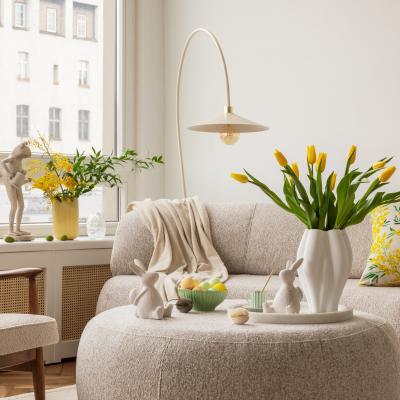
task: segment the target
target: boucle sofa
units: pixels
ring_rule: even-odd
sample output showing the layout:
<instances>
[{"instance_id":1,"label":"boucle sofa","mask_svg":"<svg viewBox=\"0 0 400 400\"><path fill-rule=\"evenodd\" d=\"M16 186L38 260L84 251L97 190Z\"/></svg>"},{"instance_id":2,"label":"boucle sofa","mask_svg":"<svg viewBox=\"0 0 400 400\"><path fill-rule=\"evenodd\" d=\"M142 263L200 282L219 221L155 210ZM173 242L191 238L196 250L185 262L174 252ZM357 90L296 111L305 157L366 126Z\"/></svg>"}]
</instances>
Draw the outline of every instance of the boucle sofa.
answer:
<instances>
[{"instance_id":1,"label":"boucle sofa","mask_svg":"<svg viewBox=\"0 0 400 400\"><path fill-rule=\"evenodd\" d=\"M274 205L261 203L231 204L206 204L209 215L214 245L224 262L230 274L230 278L227 282L229 298L248 298L251 291L261 288L272 269L276 275L284 266L288 259L294 260L304 227L295 217L283 211ZM153 241L150 232L146 229L137 213L131 211L124 216L119 225L116 233L112 255L111 266L113 277L106 282L101 292L97 306L97 313L119 306L128 304L128 294L131 289L140 285L140 279L129 270L128 263L137 257L147 263L150 259L153 248ZM341 303L359 310L378 315L391 323L400 338L400 288L392 287L373 287L359 286L358 281L365 267L371 243L371 227L368 218L362 224L349 228L348 232L353 249L353 267L343 293ZM278 276L273 275L268 287L268 296L273 297L279 286Z\"/></svg>"}]
</instances>

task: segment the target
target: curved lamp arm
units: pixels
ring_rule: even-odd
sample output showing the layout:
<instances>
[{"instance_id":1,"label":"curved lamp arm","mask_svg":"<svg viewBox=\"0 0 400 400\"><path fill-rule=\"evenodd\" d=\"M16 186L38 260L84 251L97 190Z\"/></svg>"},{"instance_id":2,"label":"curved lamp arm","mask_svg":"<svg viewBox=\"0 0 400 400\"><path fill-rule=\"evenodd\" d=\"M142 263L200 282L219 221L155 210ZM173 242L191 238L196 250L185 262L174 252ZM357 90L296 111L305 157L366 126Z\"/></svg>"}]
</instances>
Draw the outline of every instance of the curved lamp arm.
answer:
<instances>
[{"instance_id":1,"label":"curved lamp arm","mask_svg":"<svg viewBox=\"0 0 400 400\"><path fill-rule=\"evenodd\" d=\"M182 184L183 196L187 197L184 169L182 151L181 137L180 118L180 92L181 80L182 68L186 53L189 45L194 36L198 33L204 33L208 35L211 39L217 48L221 57L224 69L226 87L227 107L228 111L231 107L230 94L230 88L227 67L224 55L223 54L222 49L217 39L214 34L207 30L202 28L198 28L190 33L186 41L181 57L179 66L178 73L176 88L176 118L177 138L179 157L181 177Z\"/></svg>"}]
</instances>

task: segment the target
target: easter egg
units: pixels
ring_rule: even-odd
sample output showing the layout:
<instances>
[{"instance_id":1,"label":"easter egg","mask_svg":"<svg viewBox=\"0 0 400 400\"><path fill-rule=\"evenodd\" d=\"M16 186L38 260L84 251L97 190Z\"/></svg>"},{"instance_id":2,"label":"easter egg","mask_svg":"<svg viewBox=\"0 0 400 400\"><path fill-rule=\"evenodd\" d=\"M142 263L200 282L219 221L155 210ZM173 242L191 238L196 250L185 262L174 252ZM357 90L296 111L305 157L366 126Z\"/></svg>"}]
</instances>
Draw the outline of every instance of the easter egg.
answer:
<instances>
[{"instance_id":1,"label":"easter egg","mask_svg":"<svg viewBox=\"0 0 400 400\"><path fill-rule=\"evenodd\" d=\"M226 286L222 283L217 283L213 285L212 288L215 291L219 291L223 292L228 290L227 289Z\"/></svg>"},{"instance_id":2,"label":"easter egg","mask_svg":"<svg viewBox=\"0 0 400 400\"><path fill-rule=\"evenodd\" d=\"M201 286L197 286L193 288L193 291L203 291L206 290L201 287Z\"/></svg>"},{"instance_id":3,"label":"easter egg","mask_svg":"<svg viewBox=\"0 0 400 400\"><path fill-rule=\"evenodd\" d=\"M194 288L196 286L194 280L190 277L184 277L180 283L180 288L184 289L188 289L190 290Z\"/></svg>"},{"instance_id":4,"label":"easter egg","mask_svg":"<svg viewBox=\"0 0 400 400\"><path fill-rule=\"evenodd\" d=\"M209 282L208 281L205 281L201 282L199 286L204 290L208 290L211 286Z\"/></svg>"},{"instance_id":5,"label":"easter egg","mask_svg":"<svg viewBox=\"0 0 400 400\"><path fill-rule=\"evenodd\" d=\"M213 279L209 281L210 288L211 287L212 287L216 284L221 282L222 281L218 278L213 278Z\"/></svg>"}]
</instances>

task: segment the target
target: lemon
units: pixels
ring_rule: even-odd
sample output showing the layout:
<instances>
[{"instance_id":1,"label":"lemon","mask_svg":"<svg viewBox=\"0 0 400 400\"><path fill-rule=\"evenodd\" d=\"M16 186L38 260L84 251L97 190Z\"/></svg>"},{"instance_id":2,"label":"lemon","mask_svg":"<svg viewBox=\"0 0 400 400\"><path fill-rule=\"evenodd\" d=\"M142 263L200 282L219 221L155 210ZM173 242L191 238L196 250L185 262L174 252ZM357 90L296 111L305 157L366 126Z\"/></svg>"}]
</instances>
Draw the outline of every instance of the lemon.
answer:
<instances>
[{"instance_id":1,"label":"lemon","mask_svg":"<svg viewBox=\"0 0 400 400\"><path fill-rule=\"evenodd\" d=\"M212 286L212 289L216 291L220 291L222 292L227 291L227 289L225 285L224 284L219 282Z\"/></svg>"}]
</instances>

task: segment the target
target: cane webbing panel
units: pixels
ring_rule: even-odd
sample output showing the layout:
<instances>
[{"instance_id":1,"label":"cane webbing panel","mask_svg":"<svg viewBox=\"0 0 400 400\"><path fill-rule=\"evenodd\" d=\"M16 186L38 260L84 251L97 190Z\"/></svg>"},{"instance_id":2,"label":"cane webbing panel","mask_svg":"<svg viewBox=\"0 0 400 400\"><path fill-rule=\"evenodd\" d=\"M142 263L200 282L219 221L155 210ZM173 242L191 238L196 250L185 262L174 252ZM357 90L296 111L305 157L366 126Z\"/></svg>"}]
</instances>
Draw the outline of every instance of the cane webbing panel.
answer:
<instances>
[{"instance_id":1,"label":"cane webbing panel","mask_svg":"<svg viewBox=\"0 0 400 400\"><path fill-rule=\"evenodd\" d=\"M89 266L63 266L62 279L62 340L75 340L79 339L83 330L87 323L95 314L97 301L101 290L104 284L111 276L110 265L93 265Z\"/></svg>"},{"instance_id":2,"label":"cane webbing panel","mask_svg":"<svg viewBox=\"0 0 400 400\"><path fill-rule=\"evenodd\" d=\"M29 279L22 277L17 277L4 280L0 280L0 313L29 313ZM40 313L44 315L45 301L45 273L41 272L36 278L36 282Z\"/></svg>"}]
</instances>

